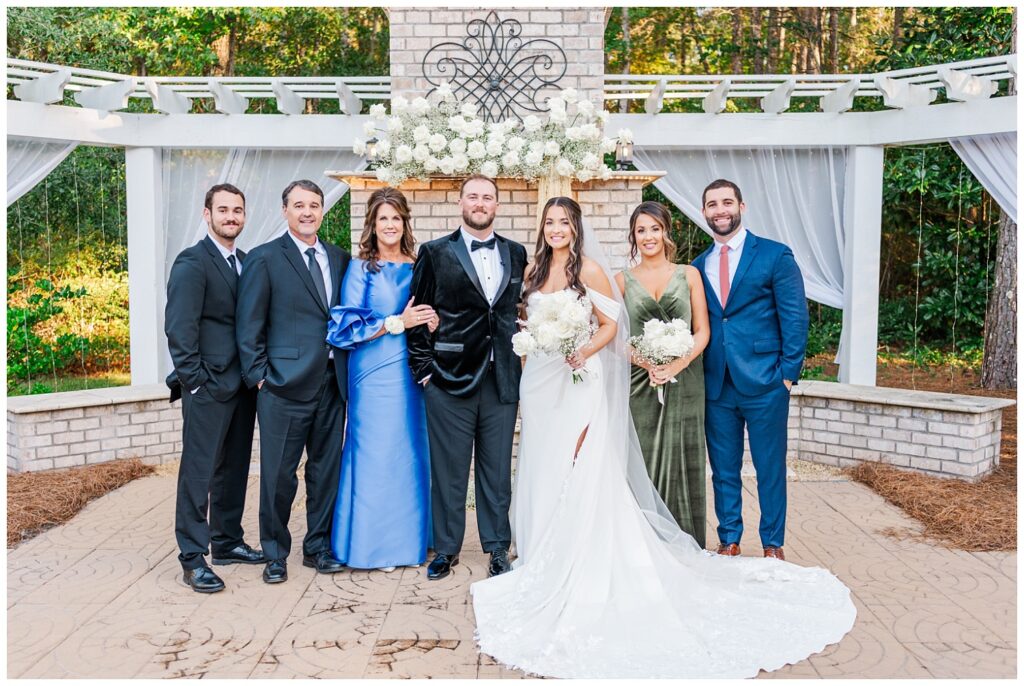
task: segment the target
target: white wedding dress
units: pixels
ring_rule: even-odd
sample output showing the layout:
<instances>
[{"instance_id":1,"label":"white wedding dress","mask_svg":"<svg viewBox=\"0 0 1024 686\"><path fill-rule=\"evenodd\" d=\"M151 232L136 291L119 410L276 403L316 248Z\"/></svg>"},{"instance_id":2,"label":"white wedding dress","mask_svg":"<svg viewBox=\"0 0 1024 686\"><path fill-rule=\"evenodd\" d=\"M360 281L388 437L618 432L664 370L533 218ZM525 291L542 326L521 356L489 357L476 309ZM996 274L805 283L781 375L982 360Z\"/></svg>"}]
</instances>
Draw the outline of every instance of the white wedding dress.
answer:
<instances>
[{"instance_id":1,"label":"white wedding dress","mask_svg":"<svg viewBox=\"0 0 1024 686\"><path fill-rule=\"evenodd\" d=\"M750 677L803 659L845 636L857 616L847 588L828 571L764 558L718 556L704 551L675 524L645 472L628 409L628 361L625 355L628 327L621 302L588 289L592 304L620 324L616 341L587 362L588 373L575 385L565 359L537 354L527 358L520 387L522 429L511 515L517 559L511 572L474 583L471 587L480 650L507 665L534 674L564 678L709 677ZM587 435L574 461L577 442L585 428ZM547 296L535 292L530 301Z\"/></svg>"}]
</instances>

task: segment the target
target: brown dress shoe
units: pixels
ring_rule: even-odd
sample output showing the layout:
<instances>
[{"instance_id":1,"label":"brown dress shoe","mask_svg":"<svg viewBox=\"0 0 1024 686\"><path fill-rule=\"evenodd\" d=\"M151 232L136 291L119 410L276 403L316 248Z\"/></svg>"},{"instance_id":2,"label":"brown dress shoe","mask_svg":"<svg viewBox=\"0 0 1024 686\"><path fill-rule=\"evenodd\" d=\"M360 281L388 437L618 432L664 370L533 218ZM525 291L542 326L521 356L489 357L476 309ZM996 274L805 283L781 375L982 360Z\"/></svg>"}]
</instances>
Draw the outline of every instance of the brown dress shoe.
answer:
<instances>
[{"instance_id":1,"label":"brown dress shoe","mask_svg":"<svg viewBox=\"0 0 1024 686\"><path fill-rule=\"evenodd\" d=\"M784 552L782 547L773 547L769 546L764 548L764 558L775 558L781 560L785 560Z\"/></svg>"},{"instance_id":2,"label":"brown dress shoe","mask_svg":"<svg viewBox=\"0 0 1024 686\"><path fill-rule=\"evenodd\" d=\"M740 546L736 543L729 544L720 544L717 550L717 554L727 556L740 556Z\"/></svg>"}]
</instances>

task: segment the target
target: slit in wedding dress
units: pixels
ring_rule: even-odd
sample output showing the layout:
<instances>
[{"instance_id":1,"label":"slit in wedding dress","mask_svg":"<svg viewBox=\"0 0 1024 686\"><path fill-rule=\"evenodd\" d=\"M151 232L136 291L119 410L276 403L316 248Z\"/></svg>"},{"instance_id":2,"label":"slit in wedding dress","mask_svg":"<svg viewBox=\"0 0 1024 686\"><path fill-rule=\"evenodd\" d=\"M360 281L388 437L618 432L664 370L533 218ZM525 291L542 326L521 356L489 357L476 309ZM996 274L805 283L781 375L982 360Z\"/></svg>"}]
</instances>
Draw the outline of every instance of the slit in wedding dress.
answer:
<instances>
[{"instance_id":1,"label":"slit in wedding dress","mask_svg":"<svg viewBox=\"0 0 1024 686\"><path fill-rule=\"evenodd\" d=\"M575 465L578 456L583 443L587 435L589 428L589 423L583 430L578 440L573 458L573 465Z\"/></svg>"}]
</instances>

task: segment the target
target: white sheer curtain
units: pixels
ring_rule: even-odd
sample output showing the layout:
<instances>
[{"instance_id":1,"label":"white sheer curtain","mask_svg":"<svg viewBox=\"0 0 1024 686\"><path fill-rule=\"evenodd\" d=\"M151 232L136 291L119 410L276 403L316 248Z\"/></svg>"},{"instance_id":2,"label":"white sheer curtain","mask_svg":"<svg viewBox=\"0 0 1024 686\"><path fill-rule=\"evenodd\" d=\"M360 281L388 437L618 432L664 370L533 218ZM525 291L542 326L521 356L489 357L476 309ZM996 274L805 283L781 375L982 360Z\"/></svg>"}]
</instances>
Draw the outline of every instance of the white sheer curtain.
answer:
<instances>
[{"instance_id":1,"label":"white sheer curtain","mask_svg":"<svg viewBox=\"0 0 1024 686\"><path fill-rule=\"evenodd\" d=\"M68 141L44 140L7 136L7 208L40 182L77 147L78 142Z\"/></svg>"},{"instance_id":2,"label":"white sheer curtain","mask_svg":"<svg viewBox=\"0 0 1024 686\"><path fill-rule=\"evenodd\" d=\"M973 174L1015 223L1017 219L1017 131L1003 133L950 139L950 144Z\"/></svg>"},{"instance_id":3,"label":"white sheer curtain","mask_svg":"<svg viewBox=\"0 0 1024 686\"><path fill-rule=\"evenodd\" d=\"M666 171L667 175L654 183L685 215L710 234L700 209L702 190L712 181L723 177L740 186L746 206L744 225L756 234L785 243L792 249L803 274L807 295L810 299L837 308L843 308L844 256L843 208L847 152L842 146L817 148L704 149L663 151L646 148L634 151L636 169Z\"/></svg>"},{"instance_id":4,"label":"white sheer curtain","mask_svg":"<svg viewBox=\"0 0 1024 686\"><path fill-rule=\"evenodd\" d=\"M285 230L286 224L281 213L281 192L292 180L309 179L320 185L325 194L325 211L330 209L347 191L348 185L322 175L325 170L359 170L365 166L365 160L350 151L336 150L272 150L250 149L212 150L165 149L163 153L163 201L166 232L164 276L166 280L175 258L182 250L200 240L207 233L207 226L202 217L203 201L208 188L218 183L232 183L246 195L246 225L237 242L238 247L247 250L269 240Z\"/></svg>"}]
</instances>

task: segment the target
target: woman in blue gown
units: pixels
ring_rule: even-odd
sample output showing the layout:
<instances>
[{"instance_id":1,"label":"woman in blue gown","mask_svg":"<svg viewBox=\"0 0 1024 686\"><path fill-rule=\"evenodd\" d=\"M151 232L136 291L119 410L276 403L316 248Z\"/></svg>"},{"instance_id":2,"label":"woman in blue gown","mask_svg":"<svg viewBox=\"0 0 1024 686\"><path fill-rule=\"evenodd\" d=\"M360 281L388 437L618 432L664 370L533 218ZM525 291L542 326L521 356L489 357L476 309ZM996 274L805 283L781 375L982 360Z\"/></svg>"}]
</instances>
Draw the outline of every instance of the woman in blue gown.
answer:
<instances>
[{"instance_id":1,"label":"woman in blue gown","mask_svg":"<svg viewBox=\"0 0 1024 686\"><path fill-rule=\"evenodd\" d=\"M332 552L337 559L354 568L391 570L398 566L415 566L424 563L429 541L429 457L422 389L414 382L407 361L408 354L404 329L425 324L435 330L438 318L430 306L415 306L409 295L415 255L408 203L402 193L390 187L373 192L368 202L358 259L352 259L341 286L340 305L331 309L327 341L338 348L349 350L347 426L331 535Z\"/></svg>"}]
</instances>

